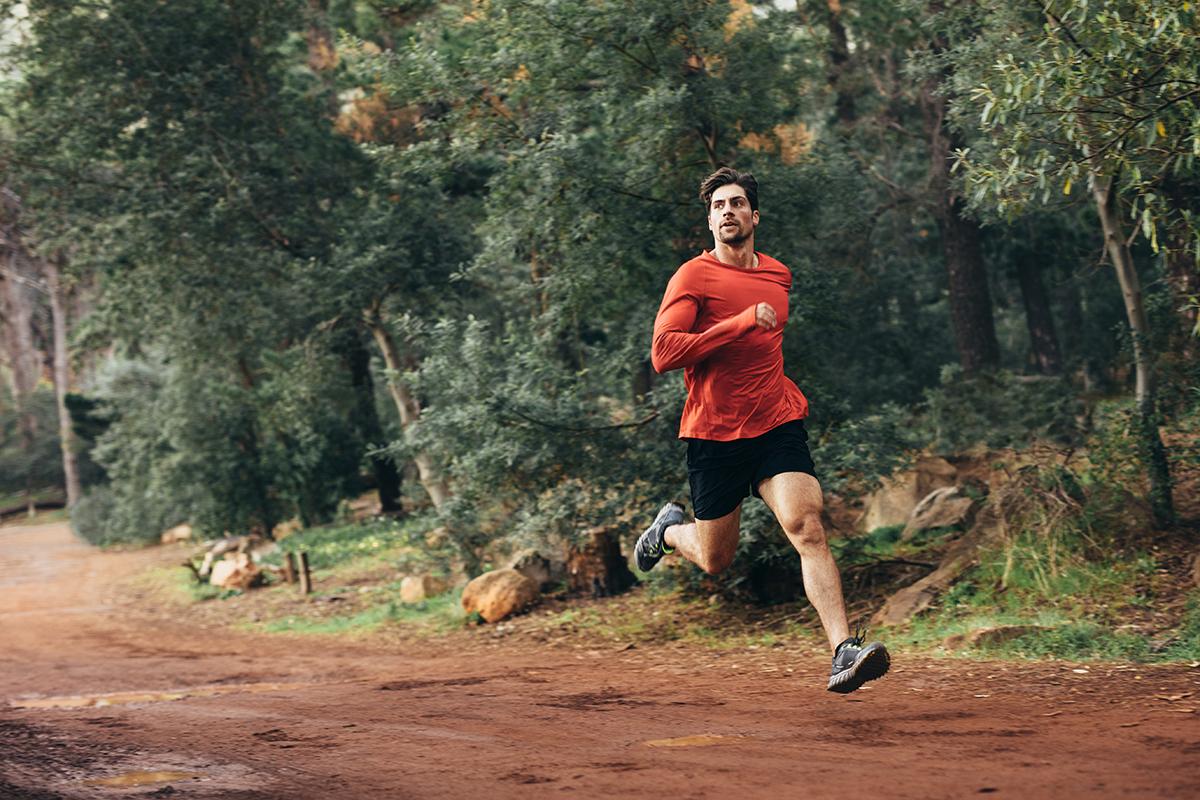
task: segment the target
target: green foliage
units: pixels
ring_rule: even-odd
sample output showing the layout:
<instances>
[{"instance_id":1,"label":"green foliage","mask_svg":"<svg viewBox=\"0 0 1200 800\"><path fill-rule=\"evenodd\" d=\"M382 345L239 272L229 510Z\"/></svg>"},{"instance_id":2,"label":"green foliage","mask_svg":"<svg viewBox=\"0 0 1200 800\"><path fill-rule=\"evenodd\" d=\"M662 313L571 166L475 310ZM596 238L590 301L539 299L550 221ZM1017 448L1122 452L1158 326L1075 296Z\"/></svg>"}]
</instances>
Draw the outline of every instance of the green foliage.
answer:
<instances>
[{"instance_id":1,"label":"green foliage","mask_svg":"<svg viewBox=\"0 0 1200 800\"><path fill-rule=\"evenodd\" d=\"M894 403L886 403L875 413L853 419L840 426L832 426L810 447L815 461L819 466L823 490L843 492L850 498L877 490L883 478L912 465L920 452L930 441L931 433L920 416Z\"/></svg>"},{"instance_id":2,"label":"green foliage","mask_svg":"<svg viewBox=\"0 0 1200 800\"><path fill-rule=\"evenodd\" d=\"M356 491L362 450L345 418L352 396L347 386L329 380L342 374L320 363L325 356L301 349L284 354L270 354L264 359L269 368L255 390L232 388L210 372L186 372L158 359L115 362L107 368L97 394L111 423L98 439L93 455L112 479L109 485L93 491L75 514L76 529L88 542L152 541L164 530L185 520L211 536L225 532L268 531L281 521L297 515L310 524L329 518L341 498Z\"/></svg>"},{"instance_id":3,"label":"green foliage","mask_svg":"<svg viewBox=\"0 0 1200 800\"><path fill-rule=\"evenodd\" d=\"M306 529L283 538L279 543L280 551L263 557L264 563L281 565L287 552L307 552L311 569L334 569L352 564L359 560L392 559L394 568L404 571L406 556L411 552L415 555L424 542L422 525L416 521L395 522L384 521L370 524L330 525ZM429 555L424 552L420 552L422 562Z\"/></svg>"},{"instance_id":4,"label":"green foliage","mask_svg":"<svg viewBox=\"0 0 1200 800\"><path fill-rule=\"evenodd\" d=\"M61 442L59 437L56 399L52 389L41 388L25 400L26 408L20 410L9 406L0 407L0 496L23 494L29 488L38 493L64 486ZM24 425L26 415L31 416L35 427L32 438L28 439Z\"/></svg>"},{"instance_id":5,"label":"green foliage","mask_svg":"<svg viewBox=\"0 0 1200 800\"><path fill-rule=\"evenodd\" d=\"M977 20L979 34L965 39L954 55L961 117L976 117L990 140L987 150L961 154L977 199L989 198L1016 207L1035 197L1044 201L1106 177L1117 176L1130 203L1128 214L1157 252L1161 230L1186 229L1193 253L1200 242L1194 205L1187 197L1197 180L1196 158L1200 153L1200 108L1194 92L1194 78L1200 66L1200 18L1190 5L1160 0L1105 0L1083 4L1064 0L1048 3L1041 15L1022 2L994 5Z\"/></svg>"},{"instance_id":6,"label":"green foliage","mask_svg":"<svg viewBox=\"0 0 1200 800\"><path fill-rule=\"evenodd\" d=\"M929 417L936 430L936 446L939 452L946 454L963 452L982 442L990 449L1025 446L1035 440L1064 444L1078 444L1081 433L1077 418L1084 409L1068 381L1054 378L1020 378L1005 370L967 378L956 364L943 367L941 386L926 390Z\"/></svg>"}]
</instances>

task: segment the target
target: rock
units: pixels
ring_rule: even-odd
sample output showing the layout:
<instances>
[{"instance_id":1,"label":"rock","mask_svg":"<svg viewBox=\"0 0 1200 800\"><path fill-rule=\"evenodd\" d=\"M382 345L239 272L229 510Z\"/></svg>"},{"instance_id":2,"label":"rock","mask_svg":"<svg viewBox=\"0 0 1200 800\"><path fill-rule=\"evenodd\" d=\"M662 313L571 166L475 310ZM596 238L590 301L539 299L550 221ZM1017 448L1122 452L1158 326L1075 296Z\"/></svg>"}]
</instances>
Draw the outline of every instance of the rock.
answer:
<instances>
[{"instance_id":1,"label":"rock","mask_svg":"<svg viewBox=\"0 0 1200 800\"><path fill-rule=\"evenodd\" d=\"M507 566L517 571L535 581L543 591L547 591L563 580L566 575L566 563L560 559L556 560L547 557L535 548L529 548L517 552L511 557Z\"/></svg>"},{"instance_id":2,"label":"rock","mask_svg":"<svg viewBox=\"0 0 1200 800\"><path fill-rule=\"evenodd\" d=\"M869 532L877 528L907 523L920 500L936 489L955 485L958 473L956 468L943 459L934 457L925 457L920 459L914 469L885 479L881 488L865 498L863 511L856 523L856 528L863 532Z\"/></svg>"},{"instance_id":3,"label":"rock","mask_svg":"<svg viewBox=\"0 0 1200 800\"><path fill-rule=\"evenodd\" d=\"M958 526L966 530L972 525L980 504L958 487L949 486L940 488L932 492L921 501L914 510L901 536L901 541L906 541L918 532L939 527Z\"/></svg>"},{"instance_id":4,"label":"rock","mask_svg":"<svg viewBox=\"0 0 1200 800\"><path fill-rule=\"evenodd\" d=\"M447 591L448 585L444 579L428 574L418 576L410 576L403 579L400 592L401 600L406 603L417 603L428 598L442 594Z\"/></svg>"},{"instance_id":5,"label":"rock","mask_svg":"<svg viewBox=\"0 0 1200 800\"><path fill-rule=\"evenodd\" d=\"M897 625L907 621L930 606L938 595L958 578L966 569L974 564L980 550L996 541L1005 528L986 519L991 506L982 513L971 531L950 545L937 569L917 582L894 593L886 602L883 608L876 612L871 619L871 625Z\"/></svg>"},{"instance_id":6,"label":"rock","mask_svg":"<svg viewBox=\"0 0 1200 800\"><path fill-rule=\"evenodd\" d=\"M244 553L229 554L222 560L213 564L209 581L213 585L227 590L234 589L240 589L244 590L261 584L263 579L262 570L258 565L254 564L249 555Z\"/></svg>"},{"instance_id":7,"label":"rock","mask_svg":"<svg viewBox=\"0 0 1200 800\"><path fill-rule=\"evenodd\" d=\"M550 561L534 548L529 548L517 552L509 560L507 568L513 569L534 581L543 587L550 582Z\"/></svg>"},{"instance_id":8,"label":"rock","mask_svg":"<svg viewBox=\"0 0 1200 800\"><path fill-rule=\"evenodd\" d=\"M963 649L969 647L977 648L990 645L994 646L1031 633L1036 631L1043 630L1043 626L1027 625L1006 625L978 628L966 634L955 634L944 639L941 645L944 649L950 650Z\"/></svg>"},{"instance_id":9,"label":"rock","mask_svg":"<svg viewBox=\"0 0 1200 800\"><path fill-rule=\"evenodd\" d=\"M513 569L505 568L486 573L470 581L464 589L461 602L464 610L468 615L477 611L488 623L495 623L513 614L520 613L540 599L540 593L536 582Z\"/></svg>"},{"instance_id":10,"label":"rock","mask_svg":"<svg viewBox=\"0 0 1200 800\"><path fill-rule=\"evenodd\" d=\"M977 562L979 552L1003 540L1008 534L1008 519L1011 515L1014 499L1021 495L1021 487L1015 482L1011 482L991 496L989 504L980 510L968 532L950 544L944 553L940 564L932 573L893 594L881 609L872 616L871 624L892 625L904 623L930 606L939 593L955 582L962 573Z\"/></svg>"},{"instance_id":11,"label":"rock","mask_svg":"<svg viewBox=\"0 0 1200 800\"><path fill-rule=\"evenodd\" d=\"M161 544L169 544L189 540L192 536L192 526L186 522L173 527L166 531L161 536Z\"/></svg>"}]
</instances>

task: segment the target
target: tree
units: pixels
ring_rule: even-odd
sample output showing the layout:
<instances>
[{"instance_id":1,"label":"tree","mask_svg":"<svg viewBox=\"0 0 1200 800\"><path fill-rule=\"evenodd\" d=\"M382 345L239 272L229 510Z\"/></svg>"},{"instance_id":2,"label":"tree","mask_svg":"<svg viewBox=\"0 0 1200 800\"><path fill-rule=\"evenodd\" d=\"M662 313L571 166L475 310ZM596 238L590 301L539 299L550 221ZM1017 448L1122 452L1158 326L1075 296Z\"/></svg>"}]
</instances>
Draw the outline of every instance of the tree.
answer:
<instances>
[{"instance_id":1,"label":"tree","mask_svg":"<svg viewBox=\"0 0 1200 800\"><path fill-rule=\"evenodd\" d=\"M824 44L827 81L831 91L838 139L864 162L870 174L889 187L893 204L916 205L932 217L938 229L947 284L951 320L958 347L959 360L967 376L997 368L1002 360L993 317L993 304L983 256L981 225L950 175L954 150L963 146L961 131L954 129L948 114L951 67L937 57L950 46L944 35L923 31L920 25L935 13L939 4L918 2L887 6L870 2L856 3L855 14L848 14L849 5L821 0L799 0L797 7L812 36ZM924 143L924 170L910 167L914 142ZM905 53L925 53L923 58L909 59L908 74L904 71ZM902 133L901 142L879 146Z\"/></svg>"},{"instance_id":2,"label":"tree","mask_svg":"<svg viewBox=\"0 0 1200 800\"><path fill-rule=\"evenodd\" d=\"M1194 205L1180 202L1180 186L1196 186L1195 157L1200 154L1199 119L1200 20L1189 5L1146 0L1103 0L1099 3L1079 4L1052 0L1033 9L1023 4L1003 3L985 20L984 33L956 53L961 115L978 113L988 147L959 153L977 202L990 202L1015 212L1031 200L1047 200L1054 191L1070 194L1073 185L1086 185L1102 222L1106 249L1121 284L1131 334L1136 374L1136 400L1153 504L1160 519L1171 514L1171 480L1166 455L1157 427L1151 334L1139 280L1130 252L1130 241L1140 231L1157 251L1165 244L1177 250L1168 260L1176 265L1181 249L1200 256L1200 234ZM1137 224L1132 234L1126 232L1126 219Z\"/></svg>"}]
</instances>

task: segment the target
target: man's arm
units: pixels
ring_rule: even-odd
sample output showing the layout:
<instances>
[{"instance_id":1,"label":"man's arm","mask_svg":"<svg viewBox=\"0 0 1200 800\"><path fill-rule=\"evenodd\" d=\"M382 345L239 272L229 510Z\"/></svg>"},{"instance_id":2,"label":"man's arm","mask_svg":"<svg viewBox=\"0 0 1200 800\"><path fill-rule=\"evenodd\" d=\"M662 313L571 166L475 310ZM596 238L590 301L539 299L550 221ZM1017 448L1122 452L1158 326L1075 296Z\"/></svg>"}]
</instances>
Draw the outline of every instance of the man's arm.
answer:
<instances>
[{"instance_id":1,"label":"man's arm","mask_svg":"<svg viewBox=\"0 0 1200 800\"><path fill-rule=\"evenodd\" d=\"M655 322L651 355L654 368L659 374L692 365L702 361L722 346L739 338L756 327L770 331L777 323L774 307L764 302L747 308L736 316L722 321L702 333L691 333L699 310L699 302L694 296L680 289L673 280L668 288Z\"/></svg>"}]
</instances>

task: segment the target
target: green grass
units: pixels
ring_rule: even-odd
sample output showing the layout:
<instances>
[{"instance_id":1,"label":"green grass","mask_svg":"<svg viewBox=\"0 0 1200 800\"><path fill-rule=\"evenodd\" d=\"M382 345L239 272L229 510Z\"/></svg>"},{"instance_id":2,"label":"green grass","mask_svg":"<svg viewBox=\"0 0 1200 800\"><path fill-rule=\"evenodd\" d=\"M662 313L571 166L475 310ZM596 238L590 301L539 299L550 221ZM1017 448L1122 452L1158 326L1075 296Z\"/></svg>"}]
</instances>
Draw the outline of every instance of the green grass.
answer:
<instances>
[{"instance_id":1,"label":"green grass","mask_svg":"<svg viewBox=\"0 0 1200 800\"><path fill-rule=\"evenodd\" d=\"M316 619L299 616L292 616L262 624L261 629L270 632L290 632L310 634L338 634L368 631L389 624L402 624L428 632L438 632L463 626L466 618L461 605L461 590L457 590L413 604L404 604L392 595L376 605L350 616L338 616Z\"/></svg>"}]
</instances>

